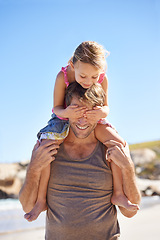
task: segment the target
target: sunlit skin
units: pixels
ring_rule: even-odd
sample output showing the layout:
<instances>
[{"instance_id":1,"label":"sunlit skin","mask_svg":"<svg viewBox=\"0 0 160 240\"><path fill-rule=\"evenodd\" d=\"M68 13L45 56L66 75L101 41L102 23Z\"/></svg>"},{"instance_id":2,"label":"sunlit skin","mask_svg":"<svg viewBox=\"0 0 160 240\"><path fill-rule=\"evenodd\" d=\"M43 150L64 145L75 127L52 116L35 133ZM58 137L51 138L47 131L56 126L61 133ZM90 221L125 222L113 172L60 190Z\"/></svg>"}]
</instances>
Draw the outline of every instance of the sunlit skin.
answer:
<instances>
[{"instance_id":1,"label":"sunlit skin","mask_svg":"<svg viewBox=\"0 0 160 240\"><path fill-rule=\"evenodd\" d=\"M79 118L75 118L71 116L69 120L70 126L70 127L77 138L85 139L86 138L92 133L95 128L97 124L97 122L93 119L92 121L91 119L89 120L82 114ZM85 103L85 102L77 100L79 99L75 97L72 99L71 106L77 105L76 106L80 107L84 107L86 108L86 112L92 109L92 106Z\"/></svg>"},{"instance_id":2,"label":"sunlit skin","mask_svg":"<svg viewBox=\"0 0 160 240\"><path fill-rule=\"evenodd\" d=\"M75 78L78 83L84 88L86 89L90 88L93 84L98 82L100 75L103 72L102 69L99 69L92 65L88 63L84 63L80 61L78 61L73 65L70 67L74 68L75 74Z\"/></svg>"},{"instance_id":3,"label":"sunlit skin","mask_svg":"<svg viewBox=\"0 0 160 240\"><path fill-rule=\"evenodd\" d=\"M67 76L69 83L76 81L84 88L87 89L91 87L91 86L99 81L100 77L101 74L104 73L104 68L98 68L91 64L82 62L78 60L77 62L73 64L70 60L70 64L67 68ZM66 108L64 108L64 99L66 86L64 78L64 73L60 72L57 76L55 84L54 93L54 113L60 117L65 118L70 118L71 114L72 116L79 117L83 111L83 115L86 109L75 106L69 106ZM90 111L87 112L87 117L89 118L93 118L93 117L98 121L99 119L107 117L109 110L107 99L108 93L108 81L106 76L105 74L103 82L101 84L104 91L106 95L104 103L104 106L95 108Z\"/></svg>"},{"instance_id":4,"label":"sunlit skin","mask_svg":"<svg viewBox=\"0 0 160 240\"><path fill-rule=\"evenodd\" d=\"M106 74L101 85L106 95L103 106L97 106L93 108L90 104L80 101L75 97L73 98L71 103L68 107L64 108L64 101L66 86L64 74L61 70L57 76L55 83L54 92L54 113L58 116L62 118L69 118L70 126L70 137L66 139L71 141L71 144L75 143L75 139L82 139L86 142L88 139L92 140L96 137L100 142L104 143L108 140L114 140L123 144L123 140L116 133L116 132L107 125L97 124L98 120L107 117L109 110L107 98L108 94L108 82ZM78 60L74 65L70 60L70 64L67 68L67 72L66 72L69 84L75 81L77 81L83 88L87 89L99 81L101 75L104 71L103 66L101 69L96 67L91 64L82 62ZM50 165L43 170L41 179L43 179L40 184L37 201L34 207L30 212L25 215L25 217L28 221L32 221L36 219L40 213L46 209L46 200L47 186L50 170ZM121 177L121 173L119 169L117 171L116 165L113 172L114 186L114 190L113 195L111 200L113 204L116 204L132 211L137 209L137 205L129 203L123 192ZM116 188L119 191L115 191ZM112 166L114 163L110 165Z\"/></svg>"},{"instance_id":5,"label":"sunlit skin","mask_svg":"<svg viewBox=\"0 0 160 240\"><path fill-rule=\"evenodd\" d=\"M95 133L94 129L95 129L97 125L97 121L93 118L88 118L87 115L87 111L91 111L92 109L92 105L88 104L84 101L80 101L76 96L73 96L70 106L72 107L76 106L79 108L84 108L84 114L83 112L77 117L71 115L69 119L70 126L70 130L69 134L66 139L66 146L72 147L72 150L70 154L72 158L72 153L73 155L73 160L74 158L74 150L73 145L74 145L76 150L75 150L77 153L79 148L80 152L83 157L82 153L86 155L86 152L85 147L90 148L90 153L92 152L95 147L96 142ZM120 185L116 185L117 190L116 194L112 195L111 201L114 205L118 203L119 207L126 208L124 211L128 213L128 210L132 211L131 216L134 215L139 208L137 204L133 204L127 199L125 195L121 194L123 193L122 184L121 184L119 175L117 176L119 183L120 181ZM46 200L45 198L46 194L42 194L47 191L47 187L41 188L42 191L38 193L38 199L34 207L29 213L25 214L25 216L26 220L31 221L35 220L41 212L42 211L46 210ZM49 177L50 167L49 169L48 167L44 169L42 174ZM82 139L83 141L83 148L84 152L81 151ZM115 178L116 177L113 177L113 182ZM117 165L113 164L111 165L115 166ZM48 181L47 179L46 183L47 185ZM117 169L115 172L118 173ZM76 148L77 144L78 148ZM44 186L44 182L43 180L43 184ZM118 156L117 159L119 159ZM115 184L114 187L115 189Z\"/></svg>"}]
</instances>

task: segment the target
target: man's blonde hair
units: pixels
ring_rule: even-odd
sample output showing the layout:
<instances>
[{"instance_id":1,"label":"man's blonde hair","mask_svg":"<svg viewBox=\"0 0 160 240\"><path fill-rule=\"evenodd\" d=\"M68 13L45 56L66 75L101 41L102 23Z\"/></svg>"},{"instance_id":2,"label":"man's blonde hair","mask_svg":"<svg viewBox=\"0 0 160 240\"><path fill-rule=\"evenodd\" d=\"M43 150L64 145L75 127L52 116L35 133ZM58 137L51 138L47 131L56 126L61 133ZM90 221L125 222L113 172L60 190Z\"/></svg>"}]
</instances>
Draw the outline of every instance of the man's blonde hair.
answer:
<instances>
[{"instance_id":1,"label":"man's blonde hair","mask_svg":"<svg viewBox=\"0 0 160 240\"><path fill-rule=\"evenodd\" d=\"M105 93L102 87L99 83L93 84L90 88L86 89L83 88L80 84L75 81L75 82L70 83L66 90L65 99L66 104L68 107L71 103L73 97L75 97L79 99L80 101L84 101L84 103L89 104L93 107L98 106L102 106L104 105L105 97Z\"/></svg>"}]
</instances>

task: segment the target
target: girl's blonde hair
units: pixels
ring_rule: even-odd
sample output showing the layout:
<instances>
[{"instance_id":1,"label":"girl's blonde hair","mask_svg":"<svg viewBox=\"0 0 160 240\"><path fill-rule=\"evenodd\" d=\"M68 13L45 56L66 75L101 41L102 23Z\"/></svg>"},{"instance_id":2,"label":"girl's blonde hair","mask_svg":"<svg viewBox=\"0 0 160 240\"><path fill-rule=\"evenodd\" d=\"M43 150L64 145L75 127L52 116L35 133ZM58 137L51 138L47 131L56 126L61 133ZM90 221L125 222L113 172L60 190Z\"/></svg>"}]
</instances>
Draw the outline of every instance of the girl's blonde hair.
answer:
<instances>
[{"instance_id":1,"label":"girl's blonde hair","mask_svg":"<svg viewBox=\"0 0 160 240\"><path fill-rule=\"evenodd\" d=\"M82 42L76 49L71 59L70 60L74 65L78 60L85 63L89 63L96 67L100 69L106 70L107 69L107 65L106 60L107 55L109 55L109 52L104 49L102 45L98 44L97 42L91 41L84 41L86 42Z\"/></svg>"}]
</instances>

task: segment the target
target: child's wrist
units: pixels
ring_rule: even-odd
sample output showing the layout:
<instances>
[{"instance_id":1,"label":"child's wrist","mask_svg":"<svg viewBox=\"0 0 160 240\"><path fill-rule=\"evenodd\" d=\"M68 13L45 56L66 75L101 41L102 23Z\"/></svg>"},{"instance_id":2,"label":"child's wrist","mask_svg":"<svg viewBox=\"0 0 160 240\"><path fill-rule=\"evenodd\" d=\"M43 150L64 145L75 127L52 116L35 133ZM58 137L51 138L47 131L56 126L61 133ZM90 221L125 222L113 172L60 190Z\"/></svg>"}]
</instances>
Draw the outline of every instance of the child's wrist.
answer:
<instances>
[{"instance_id":1,"label":"child's wrist","mask_svg":"<svg viewBox=\"0 0 160 240\"><path fill-rule=\"evenodd\" d=\"M63 115L64 113L64 118L69 118L68 114L69 116L68 112L67 107L65 110L64 108Z\"/></svg>"},{"instance_id":2,"label":"child's wrist","mask_svg":"<svg viewBox=\"0 0 160 240\"><path fill-rule=\"evenodd\" d=\"M106 118L108 114L104 111L102 111L101 118Z\"/></svg>"}]
</instances>

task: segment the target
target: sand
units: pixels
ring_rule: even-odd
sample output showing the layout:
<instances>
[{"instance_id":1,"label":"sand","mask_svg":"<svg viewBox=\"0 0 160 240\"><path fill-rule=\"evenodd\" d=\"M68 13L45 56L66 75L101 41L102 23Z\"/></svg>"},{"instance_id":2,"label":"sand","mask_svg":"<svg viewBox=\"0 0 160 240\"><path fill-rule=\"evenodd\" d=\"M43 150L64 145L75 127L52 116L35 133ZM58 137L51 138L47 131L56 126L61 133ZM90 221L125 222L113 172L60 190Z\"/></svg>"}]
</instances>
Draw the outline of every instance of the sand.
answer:
<instances>
[{"instance_id":1,"label":"sand","mask_svg":"<svg viewBox=\"0 0 160 240\"><path fill-rule=\"evenodd\" d=\"M0 234L0 239L3 240L44 240L45 233L45 229L43 228L38 228L36 229L28 230L20 231L4 234Z\"/></svg>"},{"instance_id":2,"label":"sand","mask_svg":"<svg viewBox=\"0 0 160 240\"><path fill-rule=\"evenodd\" d=\"M132 218L128 219L118 212L118 217L121 229L121 236L120 240L156 240L160 239L160 226L159 222L160 216L160 204L158 201L158 203L154 205L150 204L144 208L140 209L136 216ZM40 228L38 229L28 230L16 232L14 232L6 234L0 234L0 239L3 240L26 240L30 239L37 240L44 240L44 236L45 232L44 228ZM83 240L87 240L87 238Z\"/></svg>"},{"instance_id":3,"label":"sand","mask_svg":"<svg viewBox=\"0 0 160 240\"><path fill-rule=\"evenodd\" d=\"M126 218L122 215L118 214L119 221L121 229L121 240L159 240L160 238L160 226L159 222L160 216L160 204L140 210L139 211L133 218L128 219Z\"/></svg>"}]
</instances>

